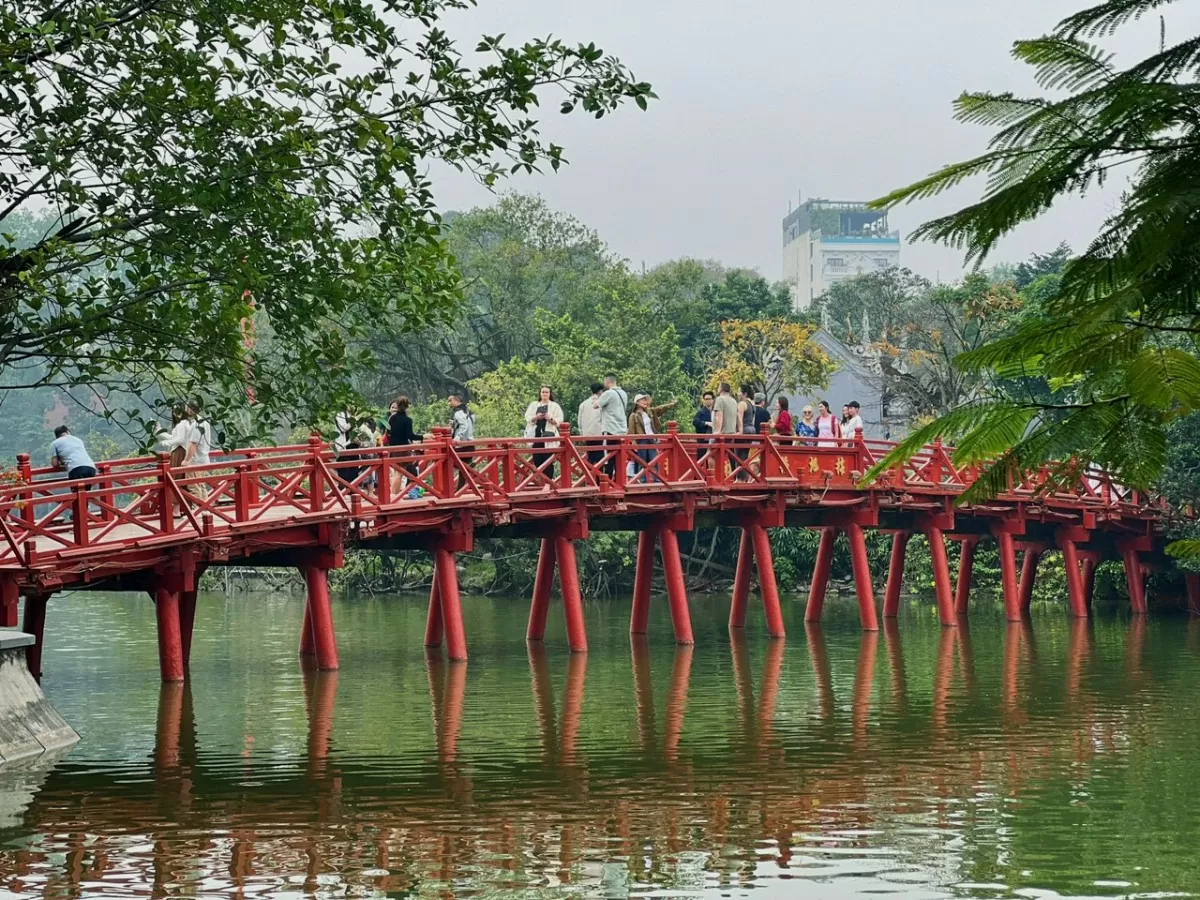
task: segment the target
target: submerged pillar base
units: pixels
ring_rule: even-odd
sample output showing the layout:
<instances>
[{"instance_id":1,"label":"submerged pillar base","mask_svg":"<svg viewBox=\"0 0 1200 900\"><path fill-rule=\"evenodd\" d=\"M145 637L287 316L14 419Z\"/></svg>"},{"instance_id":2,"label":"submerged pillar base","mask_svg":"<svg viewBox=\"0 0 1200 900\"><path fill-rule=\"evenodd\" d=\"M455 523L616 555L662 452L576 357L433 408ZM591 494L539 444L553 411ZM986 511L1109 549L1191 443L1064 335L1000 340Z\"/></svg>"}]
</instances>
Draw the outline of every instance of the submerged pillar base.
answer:
<instances>
[{"instance_id":1,"label":"submerged pillar base","mask_svg":"<svg viewBox=\"0 0 1200 900\"><path fill-rule=\"evenodd\" d=\"M2 631L0 635L0 768L15 761L39 756L44 753L71 746L79 740L79 736L52 707L28 669L26 662L26 648L35 643L33 635L15 631Z\"/></svg>"}]
</instances>

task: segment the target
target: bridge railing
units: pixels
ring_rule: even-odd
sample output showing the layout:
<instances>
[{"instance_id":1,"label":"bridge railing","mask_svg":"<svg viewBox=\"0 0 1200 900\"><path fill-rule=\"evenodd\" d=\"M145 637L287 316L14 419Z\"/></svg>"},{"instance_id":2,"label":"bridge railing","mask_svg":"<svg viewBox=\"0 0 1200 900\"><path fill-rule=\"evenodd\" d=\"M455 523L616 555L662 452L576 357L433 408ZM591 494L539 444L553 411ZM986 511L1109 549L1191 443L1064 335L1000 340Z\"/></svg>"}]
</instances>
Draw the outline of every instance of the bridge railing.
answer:
<instances>
[{"instance_id":1,"label":"bridge railing","mask_svg":"<svg viewBox=\"0 0 1200 900\"><path fill-rule=\"evenodd\" d=\"M484 439L465 444L451 442L447 429L436 429L426 442L405 447L364 448L336 453L316 436L303 445L241 450L219 455L208 465L171 468L167 455L102 463L95 478L65 482L61 472L24 466L26 481L0 490L0 567L33 565L40 556L83 556L101 546L148 547L235 530L268 529L290 521L348 518L362 520L424 506L491 506L561 496L585 498L659 492L740 492L774 488L855 490L863 473L889 452L894 443L856 437L830 440L760 435L703 436L679 433L673 422L664 434L649 436L571 437L568 426L545 438ZM1048 489L1052 472L1037 472L1012 485L1002 499L1051 503L1117 511L1145 508L1147 499L1094 469L1073 475L1074 489ZM872 490L956 496L978 477L975 467L954 465L950 450L935 443L873 483Z\"/></svg>"}]
</instances>

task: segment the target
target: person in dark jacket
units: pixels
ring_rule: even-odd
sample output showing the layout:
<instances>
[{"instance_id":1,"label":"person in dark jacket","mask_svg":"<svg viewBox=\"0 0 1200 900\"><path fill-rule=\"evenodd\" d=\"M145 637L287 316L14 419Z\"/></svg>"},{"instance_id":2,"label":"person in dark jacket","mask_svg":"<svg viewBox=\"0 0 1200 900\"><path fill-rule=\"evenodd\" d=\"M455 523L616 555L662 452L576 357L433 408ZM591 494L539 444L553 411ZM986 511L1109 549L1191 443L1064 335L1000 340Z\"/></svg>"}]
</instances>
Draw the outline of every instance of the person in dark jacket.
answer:
<instances>
[{"instance_id":1,"label":"person in dark jacket","mask_svg":"<svg viewBox=\"0 0 1200 900\"><path fill-rule=\"evenodd\" d=\"M694 432L698 435L710 437L713 433L713 408L715 401L715 394L711 391L705 391L702 396L701 404L693 418L692 423ZM698 440L697 460L703 459L707 449L707 445L712 441Z\"/></svg>"},{"instance_id":2,"label":"person in dark jacket","mask_svg":"<svg viewBox=\"0 0 1200 900\"><path fill-rule=\"evenodd\" d=\"M407 446L423 441L423 435L415 433L412 420L407 413L410 404L409 397L400 395L395 402L396 412L391 415L388 424L388 446ZM392 496L397 498L401 490L405 473L414 478L418 475L416 464L406 463L392 474Z\"/></svg>"}]
</instances>

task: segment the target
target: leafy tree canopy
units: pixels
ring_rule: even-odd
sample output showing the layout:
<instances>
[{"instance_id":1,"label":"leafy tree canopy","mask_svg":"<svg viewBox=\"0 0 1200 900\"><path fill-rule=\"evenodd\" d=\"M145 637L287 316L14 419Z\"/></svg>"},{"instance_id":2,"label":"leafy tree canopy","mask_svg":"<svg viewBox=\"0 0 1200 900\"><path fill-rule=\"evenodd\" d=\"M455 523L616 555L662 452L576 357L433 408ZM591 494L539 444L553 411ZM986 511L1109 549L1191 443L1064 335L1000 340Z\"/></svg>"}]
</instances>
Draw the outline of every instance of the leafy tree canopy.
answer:
<instances>
[{"instance_id":1,"label":"leafy tree canopy","mask_svg":"<svg viewBox=\"0 0 1200 900\"><path fill-rule=\"evenodd\" d=\"M815 329L811 326L782 319L761 320L729 320L721 323L719 347L712 356L711 375L707 386L715 391L722 382L728 382L735 392L740 385L747 385L772 400L781 393L804 393L815 387L827 387L830 375L837 369L835 363L812 338Z\"/></svg>"},{"instance_id":2,"label":"leafy tree canopy","mask_svg":"<svg viewBox=\"0 0 1200 900\"><path fill-rule=\"evenodd\" d=\"M961 368L1007 378L1032 376L1044 379L1054 393L1048 398L994 394L958 408L915 434L893 456L898 460L938 434L956 444L960 461L991 461L973 495L999 490L1011 473L1055 460L1074 460L1058 469L1063 478L1074 478L1085 463L1098 462L1131 486L1150 487L1167 461L1170 423L1200 407L1200 310L1196 304L1200 275L1196 224L1200 217L1200 122L1195 115L1196 78L1200 70L1200 38L1191 35L1121 69L1100 42L1135 19L1169 6L1173 0L1107 0L1064 19L1051 35L1015 43L1014 57L1033 66L1048 98L969 92L956 101L959 120L999 128L986 154L946 168L879 201L881 206L933 196L979 174L989 179L981 201L923 226L917 234L966 249L968 260L983 261L1006 232L1044 212L1056 199L1101 185L1118 169L1129 172L1129 184L1093 242L1063 268L1057 290L1043 301L1041 312L1010 333L958 358Z\"/></svg>"},{"instance_id":3,"label":"leafy tree canopy","mask_svg":"<svg viewBox=\"0 0 1200 900\"><path fill-rule=\"evenodd\" d=\"M513 45L502 36L484 37L469 59L441 27L446 13L471 8L473 0L388 0L374 5L332 0L182 0L173 4L19 0L0 9L0 252L0 372L25 371L7 389L39 384L124 390L130 398L159 383L207 398L213 415L246 406L246 385L258 399L246 429L313 420L347 392L348 374L372 361L360 339L367 328L413 329L446 319L460 295L425 167L434 159L473 172L490 185L511 171L559 167L564 151L541 135L538 104L556 91L564 113L577 109L600 118L628 99L645 107L651 88L598 48L544 37ZM146 414L131 402L120 414L135 418Z\"/></svg>"}]
</instances>

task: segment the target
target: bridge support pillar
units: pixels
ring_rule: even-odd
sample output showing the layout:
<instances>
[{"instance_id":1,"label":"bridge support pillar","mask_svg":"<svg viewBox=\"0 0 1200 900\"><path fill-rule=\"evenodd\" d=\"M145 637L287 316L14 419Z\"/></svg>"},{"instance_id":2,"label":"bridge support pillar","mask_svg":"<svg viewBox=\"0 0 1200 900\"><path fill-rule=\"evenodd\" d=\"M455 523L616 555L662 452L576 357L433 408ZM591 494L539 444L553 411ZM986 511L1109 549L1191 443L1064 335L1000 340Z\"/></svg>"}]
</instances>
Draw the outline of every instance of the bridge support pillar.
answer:
<instances>
[{"instance_id":1,"label":"bridge support pillar","mask_svg":"<svg viewBox=\"0 0 1200 900\"><path fill-rule=\"evenodd\" d=\"M154 596L161 681L166 682L178 682L184 680L185 674L180 626L179 603L179 592L161 586L155 589Z\"/></svg>"},{"instance_id":2,"label":"bridge support pillar","mask_svg":"<svg viewBox=\"0 0 1200 900\"><path fill-rule=\"evenodd\" d=\"M805 613L805 621L811 623L820 622L831 572L834 545L839 529L835 527L825 527L822 532L810 588L810 593Z\"/></svg>"},{"instance_id":3,"label":"bridge support pillar","mask_svg":"<svg viewBox=\"0 0 1200 900\"><path fill-rule=\"evenodd\" d=\"M558 563L560 581L562 592L568 642L571 653L586 653L588 649L580 585L574 543L569 537L560 536L555 539L555 553Z\"/></svg>"},{"instance_id":4,"label":"bridge support pillar","mask_svg":"<svg viewBox=\"0 0 1200 900\"><path fill-rule=\"evenodd\" d=\"M732 593L729 622L729 629L734 630L744 628L749 597L751 579L754 562L754 547L749 529L743 528L741 533L737 563Z\"/></svg>"},{"instance_id":5,"label":"bridge support pillar","mask_svg":"<svg viewBox=\"0 0 1200 900\"><path fill-rule=\"evenodd\" d=\"M1064 539L1060 541L1067 581L1070 614L1076 618L1087 618L1089 613L1083 573L1081 569L1079 553L1076 542L1070 539Z\"/></svg>"},{"instance_id":6,"label":"bridge support pillar","mask_svg":"<svg viewBox=\"0 0 1200 900\"><path fill-rule=\"evenodd\" d=\"M1016 568L1015 545L1013 535L1006 531L999 531L996 536L1000 559L1001 577L1005 608L1006 620L1011 621L1021 621L1020 595Z\"/></svg>"},{"instance_id":7,"label":"bridge support pillar","mask_svg":"<svg viewBox=\"0 0 1200 900\"><path fill-rule=\"evenodd\" d=\"M845 527L850 546L853 572L855 581L862 627L867 631L878 631L877 615L874 602L873 587L865 541L865 536L861 525L850 523Z\"/></svg>"},{"instance_id":8,"label":"bridge support pillar","mask_svg":"<svg viewBox=\"0 0 1200 900\"><path fill-rule=\"evenodd\" d=\"M885 598L883 612L884 618L894 618L898 616L899 606L902 589L907 546L911 536L908 532L898 532L893 535L892 548L890 556L888 577L885 592Z\"/></svg>"},{"instance_id":9,"label":"bridge support pillar","mask_svg":"<svg viewBox=\"0 0 1200 900\"><path fill-rule=\"evenodd\" d=\"M307 589L307 621L318 668L322 670L335 670L339 667L337 648L328 589L328 569L315 565L304 566L304 573Z\"/></svg>"},{"instance_id":10,"label":"bridge support pillar","mask_svg":"<svg viewBox=\"0 0 1200 900\"><path fill-rule=\"evenodd\" d=\"M18 623L18 605L20 597L20 591L17 583L14 579L0 578L0 627L16 627Z\"/></svg>"},{"instance_id":11,"label":"bridge support pillar","mask_svg":"<svg viewBox=\"0 0 1200 900\"><path fill-rule=\"evenodd\" d=\"M428 648L439 648L442 644L444 633L439 582L435 571L431 585L424 644Z\"/></svg>"},{"instance_id":12,"label":"bridge support pillar","mask_svg":"<svg viewBox=\"0 0 1200 900\"><path fill-rule=\"evenodd\" d=\"M42 657L44 645L44 630L47 600L45 595L26 597L22 630L27 633L33 635L35 642L26 649L26 659L27 669L34 678L40 682L42 674Z\"/></svg>"},{"instance_id":13,"label":"bridge support pillar","mask_svg":"<svg viewBox=\"0 0 1200 900\"><path fill-rule=\"evenodd\" d=\"M966 616L968 612L970 591L973 575L973 565L978 538L965 538L961 543L960 559L958 568L954 602L954 611L956 616L961 617Z\"/></svg>"},{"instance_id":14,"label":"bridge support pillar","mask_svg":"<svg viewBox=\"0 0 1200 900\"><path fill-rule=\"evenodd\" d=\"M694 643L685 581L678 540L678 532L669 528L663 528L660 533L660 548L675 639L677 644L690 645Z\"/></svg>"},{"instance_id":15,"label":"bridge support pillar","mask_svg":"<svg viewBox=\"0 0 1200 900\"><path fill-rule=\"evenodd\" d=\"M551 598L557 559L554 540L550 538L542 538L534 586L534 593L527 628L527 641L543 641Z\"/></svg>"},{"instance_id":16,"label":"bridge support pillar","mask_svg":"<svg viewBox=\"0 0 1200 900\"><path fill-rule=\"evenodd\" d=\"M642 635L647 633L650 610L655 552L657 540L657 530L648 529L639 533L634 586L633 604L631 613L630 630L631 635Z\"/></svg>"},{"instance_id":17,"label":"bridge support pillar","mask_svg":"<svg viewBox=\"0 0 1200 900\"><path fill-rule=\"evenodd\" d=\"M1125 570L1128 590L1132 611L1136 615L1145 615L1147 611L1145 592L1145 579L1136 547L1128 544L1120 548Z\"/></svg>"},{"instance_id":18,"label":"bridge support pillar","mask_svg":"<svg viewBox=\"0 0 1200 900\"><path fill-rule=\"evenodd\" d=\"M467 651L454 553L448 547L437 547L434 551L434 575L440 608L440 616L447 646L447 653L450 661L467 661Z\"/></svg>"},{"instance_id":19,"label":"bridge support pillar","mask_svg":"<svg viewBox=\"0 0 1200 900\"><path fill-rule=\"evenodd\" d=\"M952 592L950 573L943 529L936 527L930 527L925 531L929 544L934 577L935 592L940 621L943 627L954 627L957 623L954 611L954 596Z\"/></svg>"},{"instance_id":20,"label":"bridge support pillar","mask_svg":"<svg viewBox=\"0 0 1200 900\"><path fill-rule=\"evenodd\" d=\"M183 664L185 669L190 669L190 656L197 599L197 591L193 589L181 591L179 602L180 633Z\"/></svg>"},{"instance_id":21,"label":"bridge support pillar","mask_svg":"<svg viewBox=\"0 0 1200 900\"><path fill-rule=\"evenodd\" d=\"M1090 553L1084 556L1082 567L1083 571L1083 586L1085 603L1090 612L1093 604L1096 571L1099 561L1097 555Z\"/></svg>"},{"instance_id":22,"label":"bridge support pillar","mask_svg":"<svg viewBox=\"0 0 1200 900\"><path fill-rule=\"evenodd\" d=\"M782 639L786 634L773 563L773 557L766 527L757 521L743 526L730 610L729 627L732 632L744 628L749 600L750 587L754 566L758 568L760 588L769 637Z\"/></svg>"},{"instance_id":23,"label":"bridge support pillar","mask_svg":"<svg viewBox=\"0 0 1200 900\"><path fill-rule=\"evenodd\" d=\"M304 609L300 639L299 646L299 655L304 656L315 656L316 651L313 636L311 621L311 612L306 600Z\"/></svg>"},{"instance_id":24,"label":"bridge support pillar","mask_svg":"<svg viewBox=\"0 0 1200 900\"><path fill-rule=\"evenodd\" d=\"M1020 612L1023 617L1029 614L1032 600L1037 568L1042 555L1042 550L1031 547L1024 552L1019 585Z\"/></svg>"},{"instance_id":25,"label":"bridge support pillar","mask_svg":"<svg viewBox=\"0 0 1200 900\"><path fill-rule=\"evenodd\" d=\"M766 528L761 523L754 523L749 528L758 570L760 587L769 636L773 638L784 638L786 634L773 563L773 557Z\"/></svg>"}]
</instances>

